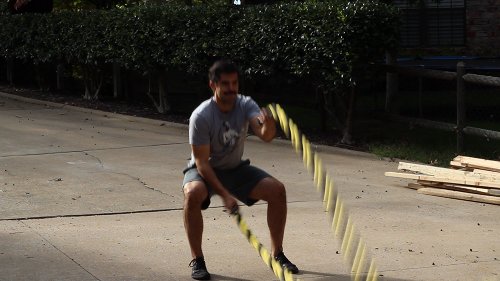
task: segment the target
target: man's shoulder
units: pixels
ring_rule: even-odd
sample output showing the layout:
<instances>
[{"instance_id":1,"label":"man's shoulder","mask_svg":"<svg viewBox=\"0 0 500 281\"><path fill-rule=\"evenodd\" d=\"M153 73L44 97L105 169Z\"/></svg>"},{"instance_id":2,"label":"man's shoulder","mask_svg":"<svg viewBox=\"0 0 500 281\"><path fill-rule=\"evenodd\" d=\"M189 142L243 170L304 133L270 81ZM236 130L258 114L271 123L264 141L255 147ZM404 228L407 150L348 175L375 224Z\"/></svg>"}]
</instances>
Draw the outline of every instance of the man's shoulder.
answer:
<instances>
[{"instance_id":1,"label":"man's shoulder","mask_svg":"<svg viewBox=\"0 0 500 281\"><path fill-rule=\"evenodd\" d=\"M240 107L247 108L249 107L247 106L252 106L256 103L252 97L251 96L247 96L239 93L237 103L238 103Z\"/></svg>"},{"instance_id":2,"label":"man's shoulder","mask_svg":"<svg viewBox=\"0 0 500 281\"><path fill-rule=\"evenodd\" d=\"M192 113L191 118L199 116L203 116L205 115L212 110L212 99L208 99L204 101L199 105L198 105Z\"/></svg>"},{"instance_id":3,"label":"man's shoulder","mask_svg":"<svg viewBox=\"0 0 500 281\"><path fill-rule=\"evenodd\" d=\"M257 113L257 115L260 111L260 109L258 105L252 97L243 95L239 95L238 103L240 108L245 112L248 113L250 112L254 116L256 111Z\"/></svg>"},{"instance_id":4,"label":"man's shoulder","mask_svg":"<svg viewBox=\"0 0 500 281\"><path fill-rule=\"evenodd\" d=\"M246 95L240 94L238 96L238 100L241 102L247 103L245 102L253 101L252 97Z\"/></svg>"}]
</instances>

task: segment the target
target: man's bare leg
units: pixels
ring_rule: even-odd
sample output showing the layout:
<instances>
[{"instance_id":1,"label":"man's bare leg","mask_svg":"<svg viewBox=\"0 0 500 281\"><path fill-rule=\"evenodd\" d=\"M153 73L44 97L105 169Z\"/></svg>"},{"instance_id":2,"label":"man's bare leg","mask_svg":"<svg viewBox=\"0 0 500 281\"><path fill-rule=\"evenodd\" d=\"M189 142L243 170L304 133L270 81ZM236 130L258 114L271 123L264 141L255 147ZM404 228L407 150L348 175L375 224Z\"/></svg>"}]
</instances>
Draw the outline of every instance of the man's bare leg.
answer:
<instances>
[{"instance_id":1,"label":"man's bare leg","mask_svg":"<svg viewBox=\"0 0 500 281\"><path fill-rule=\"evenodd\" d=\"M287 259L283 252L283 242L287 213L286 191L284 185L276 179L270 177L262 180L256 185L250 194L251 198L264 200L268 202L267 216L267 220L271 238L271 255L280 263L282 267L287 269L293 273L298 273L299 269Z\"/></svg>"},{"instance_id":2,"label":"man's bare leg","mask_svg":"<svg viewBox=\"0 0 500 281\"><path fill-rule=\"evenodd\" d=\"M203 219L201 209L202 202L209 195L203 182L197 181L187 183L184 187L184 225L193 259L203 256L202 247Z\"/></svg>"},{"instance_id":3,"label":"man's bare leg","mask_svg":"<svg viewBox=\"0 0 500 281\"><path fill-rule=\"evenodd\" d=\"M207 270L202 250L203 219L201 210L202 206L202 203L208 195L208 192L203 182L197 181L187 183L184 187L184 224L190 247L193 259L189 265L192 267L191 278L198 280L210 280L211 276Z\"/></svg>"},{"instance_id":4,"label":"man's bare leg","mask_svg":"<svg viewBox=\"0 0 500 281\"><path fill-rule=\"evenodd\" d=\"M267 217L267 221L270 232L271 240L271 251L273 256L283 251L283 241L286 222L287 212L286 191L284 185L274 178L263 178L255 187L250 194L251 198L267 201L268 202Z\"/></svg>"}]
</instances>

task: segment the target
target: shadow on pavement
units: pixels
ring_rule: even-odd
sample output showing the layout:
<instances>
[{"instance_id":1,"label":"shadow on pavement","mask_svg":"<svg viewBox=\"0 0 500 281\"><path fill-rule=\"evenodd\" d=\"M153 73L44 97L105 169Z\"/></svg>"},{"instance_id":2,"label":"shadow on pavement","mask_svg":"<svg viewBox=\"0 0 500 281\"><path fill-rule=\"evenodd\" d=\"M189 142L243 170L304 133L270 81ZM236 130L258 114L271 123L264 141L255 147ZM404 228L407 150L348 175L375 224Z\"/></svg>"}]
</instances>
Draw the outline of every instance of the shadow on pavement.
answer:
<instances>
[{"instance_id":1,"label":"shadow on pavement","mask_svg":"<svg viewBox=\"0 0 500 281\"><path fill-rule=\"evenodd\" d=\"M326 281L350 281L352 280L350 275L332 274L321 272L308 271L306 270L301 270L301 272L297 275L293 275L296 277L302 280ZM379 276L377 280L390 281L406 281L408 280L392 278L388 278L381 276ZM366 275L359 279L362 280L366 280Z\"/></svg>"},{"instance_id":2,"label":"shadow on pavement","mask_svg":"<svg viewBox=\"0 0 500 281\"><path fill-rule=\"evenodd\" d=\"M250 279L235 278L234 276L226 276L218 274L211 274L211 280L224 281L222 280L233 281L254 281Z\"/></svg>"}]
</instances>

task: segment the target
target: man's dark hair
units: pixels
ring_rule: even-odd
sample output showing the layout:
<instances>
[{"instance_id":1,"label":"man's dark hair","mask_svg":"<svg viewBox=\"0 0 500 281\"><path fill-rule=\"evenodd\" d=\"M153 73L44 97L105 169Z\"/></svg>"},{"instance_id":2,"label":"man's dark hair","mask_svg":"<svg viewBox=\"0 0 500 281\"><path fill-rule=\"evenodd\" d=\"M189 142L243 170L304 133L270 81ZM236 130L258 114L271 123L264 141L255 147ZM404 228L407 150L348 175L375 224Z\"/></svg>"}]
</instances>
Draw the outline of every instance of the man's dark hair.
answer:
<instances>
[{"instance_id":1,"label":"man's dark hair","mask_svg":"<svg viewBox=\"0 0 500 281\"><path fill-rule=\"evenodd\" d=\"M222 59L217 61L210 67L209 72L209 80L215 82L219 82L221 74L237 73L239 77L240 72L236 64L232 61L228 59Z\"/></svg>"}]
</instances>

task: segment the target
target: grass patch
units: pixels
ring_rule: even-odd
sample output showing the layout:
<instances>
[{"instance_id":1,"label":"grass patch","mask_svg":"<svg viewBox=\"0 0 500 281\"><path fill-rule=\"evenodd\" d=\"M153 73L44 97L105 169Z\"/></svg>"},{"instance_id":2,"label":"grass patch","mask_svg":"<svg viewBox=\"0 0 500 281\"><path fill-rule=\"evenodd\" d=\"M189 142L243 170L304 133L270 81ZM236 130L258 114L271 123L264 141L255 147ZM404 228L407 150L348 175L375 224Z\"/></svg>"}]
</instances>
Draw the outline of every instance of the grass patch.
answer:
<instances>
[{"instance_id":1,"label":"grass patch","mask_svg":"<svg viewBox=\"0 0 500 281\"><path fill-rule=\"evenodd\" d=\"M420 162L440 166L446 166L452 158L456 156L455 150L456 146L455 141L455 135L451 133L429 129L409 127L407 124L377 121L372 121L359 124L356 127L356 132L355 136L360 137L366 150L379 156Z\"/></svg>"},{"instance_id":2,"label":"grass patch","mask_svg":"<svg viewBox=\"0 0 500 281\"><path fill-rule=\"evenodd\" d=\"M404 160L415 161L428 164L444 167L446 167L451 159L456 156L453 150L447 149L443 151L430 151L427 149L418 145L412 144L389 144L373 143L369 145L369 152L370 152L381 157L395 158Z\"/></svg>"},{"instance_id":3,"label":"grass patch","mask_svg":"<svg viewBox=\"0 0 500 281\"><path fill-rule=\"evenodd\" d=\"M433 129L421 128L412 128L405 124L397 124L391 123L381 127L379 122L379 126L373 125L365 129L363 136L368 151L380 156L421 162L438 166L445 167L449 166L449 161L457 155L456 148L456 134L452 132L446 132ZM495 160L499 160L500 154L500 141L487 139L482 137L470 136L464 136L464 151L460 154L469 156Z\"/></svg>"},{"instance_id":4,"label":"grass patch","mask_svg":"<svg viewBox=\"0 0 500 281\"><path fill-rule=\"evenodd\" d=\"M382 157L394 158L445 167L449 166L450 160L457 156L456 149L456 134L452 132L446 132L438 130L416 127L411 127L407 124L366 118L362 120L357 119L354 124L352 133L357 148ZM299 106L285 105L284 108L287 113L298 125L311 141L324 144L335 145L341 137L341 132L321 132L321 119L320 112L313 108L306 108ZM466 135L464 139L465 151L460 154L469 156L495 160L500 160L500 141ZM473 123L481 128L498 128L498 124L483 121ZM331 129L332 123L327 123Z\"/></svg>"}]
</instances>

